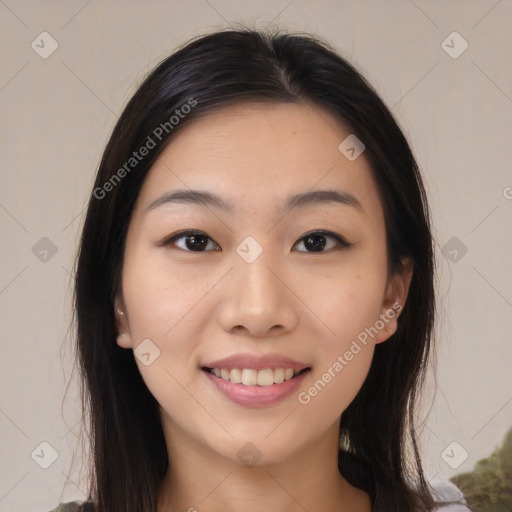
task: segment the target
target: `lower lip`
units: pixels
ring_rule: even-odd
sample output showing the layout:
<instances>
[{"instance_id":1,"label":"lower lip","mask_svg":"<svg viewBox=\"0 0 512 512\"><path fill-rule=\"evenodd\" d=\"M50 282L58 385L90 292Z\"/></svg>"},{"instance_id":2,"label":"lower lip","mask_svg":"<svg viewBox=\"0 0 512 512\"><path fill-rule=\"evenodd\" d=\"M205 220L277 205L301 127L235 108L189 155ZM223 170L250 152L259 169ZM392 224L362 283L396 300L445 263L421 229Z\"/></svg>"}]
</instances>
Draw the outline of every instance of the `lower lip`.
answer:
<instances>
[{"instance_id":1,"label":"lower lip","mask_svg":"<svg viewBox=\"0 0 512 512\"><path fill-rule=\"evenodd\" d=\"M202 370L210 381L215 385L217 389L233 402L237 404L249 407L259 407L273 405L283 400L295 391L299 386L310 370L306 371L291 379L280 383L269 386L247 386L243 384L235 384L214 375L205 370Z\"/></svg>"}]
</instances>

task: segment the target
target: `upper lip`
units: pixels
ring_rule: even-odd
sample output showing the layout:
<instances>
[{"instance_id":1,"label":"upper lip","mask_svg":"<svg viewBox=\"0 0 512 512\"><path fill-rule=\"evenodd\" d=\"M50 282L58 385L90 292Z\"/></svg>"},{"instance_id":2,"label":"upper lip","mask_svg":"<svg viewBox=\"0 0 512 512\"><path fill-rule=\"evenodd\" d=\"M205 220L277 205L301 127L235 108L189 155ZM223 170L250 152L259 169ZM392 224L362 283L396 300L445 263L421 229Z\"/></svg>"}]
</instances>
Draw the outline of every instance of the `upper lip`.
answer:
<instances>
[{"instance_id":1,"label":"upper lip","mask_svg":"<svg viewBox=\"0 0 512 512\"><path fill-rule=\"evenodd\" d=\"M252 369L256 370L284 368L285 369L290 368L299 371L309 367L308 365L279 354L272 354L261 356L241 353L204 364L202 368L231 369Z\"/></svg>"}]
</instances>

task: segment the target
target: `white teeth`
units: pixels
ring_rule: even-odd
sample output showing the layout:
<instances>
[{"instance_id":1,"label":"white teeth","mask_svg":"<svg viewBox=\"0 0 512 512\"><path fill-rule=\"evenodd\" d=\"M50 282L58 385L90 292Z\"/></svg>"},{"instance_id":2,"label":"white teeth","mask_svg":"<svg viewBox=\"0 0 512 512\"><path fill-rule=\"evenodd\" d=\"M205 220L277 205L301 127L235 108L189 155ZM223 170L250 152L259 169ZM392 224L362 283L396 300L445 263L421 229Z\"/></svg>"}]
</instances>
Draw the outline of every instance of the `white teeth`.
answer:
<instances>
[{"instance_id":1,"label":"white teeth","mask_svg":"<svg viewBox=\"0 0 512 512\"><path fill-rule=\"evenodd\" d=\"M261 370L247 369L231 369L233 370L215 368L210 371L217 377L218 377L236 384L242 384L248 386L269 386L289 380L301 371L288 368L278 368L274 370L269 368Z\"/></svg>"},{"instance_id":2,"label":"white teeth","mask_svg":"<svg viewBox=\"0 0 512 512\"><path fill-rule=\"evenodd\" d=\"M280 383L284 382L285 376L285 371L283 368L279 368L274 370L274 382L276 383Z\"/></svg>"},{"instance_id":3,"label":"white teeth","mask_svg":"<svg viewBox=\"0 0 512 512\"><path fill-rule=\"evenodd\" d=\"M241 383L248 386L253 386L257 384L257 376L258 372L256 370L248 369L243 369L242 372L241 379Z\"/></svg>"},{"instance_id":4,"label":"white teeth","mask_svg":"<svg viewBox=\"0 0 512 512\"><path fill-rule=\"evenodd\" d=\"M242 382L242 371L238 369L232 369L229 376L229 380L233 383L237 383L237 384Z\"/></svg>"},{"instance_id":5,"label":"white teeth","mask_svg":"<svg viewBox=\"0 0 512 512\"><path fill-rule=\"evenodd\" d=\"M265 370L260 370L257 374L257 382L259 386L271 386L274 382L274 371L271 369L263 369Z\"/></svg>"},{"instance_id":6,"label":"white teeth","mask_svg":"<svg viewBox=\"0 0 512 512\"><path fill-rule=\"evenodd\" d=\"M291 379L292 378L294 374L294 370L292 369L285 369L284 374L284 379L287 380Z\"/></svg>"}]
</instances>

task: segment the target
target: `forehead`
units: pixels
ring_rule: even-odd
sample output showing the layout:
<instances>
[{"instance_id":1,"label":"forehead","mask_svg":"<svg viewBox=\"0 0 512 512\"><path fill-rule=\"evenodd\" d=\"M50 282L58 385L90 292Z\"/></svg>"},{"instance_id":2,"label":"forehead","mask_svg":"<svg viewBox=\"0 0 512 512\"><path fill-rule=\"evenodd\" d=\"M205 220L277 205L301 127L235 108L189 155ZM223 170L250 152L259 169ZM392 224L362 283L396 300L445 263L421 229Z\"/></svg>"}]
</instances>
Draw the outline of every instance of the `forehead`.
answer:
<instances>
[{"instance_id":1,"label":"forehead","mask_svg":"<svg viewBox=\"0 0 512 512\"><path fill-rule=\"evenodd\" d=\"M324 157L338 155L339 138L350 134L349 127L322 107L304 103L290 103L250 102L227 106L192 121L170 142L168 155L178 153L184 150L198 152L201 156L218 154L224 156L229 152L232 161L245 161L256 156L260 160L265 160L265 156L279 156L283 160L296 160L306 157L308 162L317 160L321 152ZM189 154L190 159L196 155ZM310 144L304 146L304 141Z\"/></svg>"},{"instance_id":2,"label":"forehead","mask_svg":"<svg viewBox=\"0 0 512 512\"><path fill-rule=\"evenodd\" d=\"M260 103L252 102L232 105L193 120L179 131L159 157L148 174L138 201L146 206L159 195L174 188L199 188L213 190L236 206L242 203L255 208L266 200L278 202L292 193L298 194L316 189L337 188L362 197L361 201L379 201L371 170L364 153L352 162L339 149L339 145L352 133L348 125L320 106L303 103Z\"/></svg>"}]
</instances>

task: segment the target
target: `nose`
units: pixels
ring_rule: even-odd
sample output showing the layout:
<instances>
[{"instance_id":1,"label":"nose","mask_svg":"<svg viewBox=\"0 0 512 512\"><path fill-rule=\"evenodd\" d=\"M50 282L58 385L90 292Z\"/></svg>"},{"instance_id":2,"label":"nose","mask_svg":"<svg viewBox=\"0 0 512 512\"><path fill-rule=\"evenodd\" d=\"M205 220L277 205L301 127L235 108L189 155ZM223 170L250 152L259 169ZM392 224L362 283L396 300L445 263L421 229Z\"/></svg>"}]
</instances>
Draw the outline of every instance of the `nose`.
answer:
<instances>
[{"instance_id":1,"label":"nose","mask_svg":"<svg viewBox=\"0 0 512 512\"><path fill-rule=\"evenodd\" d=\"M293 283L287 283L287 278L284 272L284 266L266 257L265 252L251 264L236 256L234 260L234 267L230 273L224 285L218 311L218 319L222 327L226 332L235 333L243 333L254 337L267 338L291 331L297 326L299 319L297 298L293 291Z\"/></svg>"}]
</instances>

